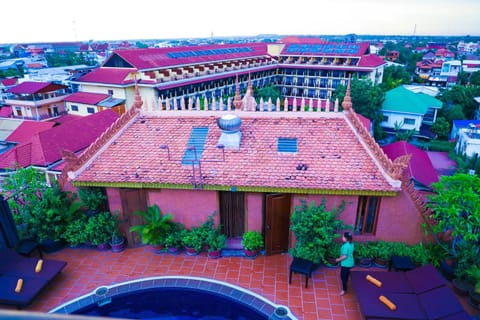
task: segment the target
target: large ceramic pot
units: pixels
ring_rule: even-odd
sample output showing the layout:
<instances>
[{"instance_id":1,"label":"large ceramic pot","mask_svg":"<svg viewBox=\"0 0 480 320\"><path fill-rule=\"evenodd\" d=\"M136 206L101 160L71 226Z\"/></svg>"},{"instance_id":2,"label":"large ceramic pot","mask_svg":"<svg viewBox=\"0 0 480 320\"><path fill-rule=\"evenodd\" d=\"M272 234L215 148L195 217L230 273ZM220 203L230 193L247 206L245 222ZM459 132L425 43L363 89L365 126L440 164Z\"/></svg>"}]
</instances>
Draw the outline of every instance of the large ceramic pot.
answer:
<instances>
[{"instance_id":1,"label":"large ceramic pot","mask_svg":"<svg viewBox=\"0 0 480 320\"><path fill-rule=\"evenodd\" d=\"M221 250L211 250L213 251L208 251L208 257L210 258L217 259L215 258L220 258L221 256Z\"/></svg>"},{"instance_id":2,"label":"large ceramic pot","mask_svg":"<svg viewBox=\"0 0 480 320\"><path fill-rule=\"evenodd\" d=\"M123 237L117 237L117 239L115 239L115 241L110 242L111 251L117 253L124 251L125 247L126 247L125 238Z\"/></svg>"}]
</instances>

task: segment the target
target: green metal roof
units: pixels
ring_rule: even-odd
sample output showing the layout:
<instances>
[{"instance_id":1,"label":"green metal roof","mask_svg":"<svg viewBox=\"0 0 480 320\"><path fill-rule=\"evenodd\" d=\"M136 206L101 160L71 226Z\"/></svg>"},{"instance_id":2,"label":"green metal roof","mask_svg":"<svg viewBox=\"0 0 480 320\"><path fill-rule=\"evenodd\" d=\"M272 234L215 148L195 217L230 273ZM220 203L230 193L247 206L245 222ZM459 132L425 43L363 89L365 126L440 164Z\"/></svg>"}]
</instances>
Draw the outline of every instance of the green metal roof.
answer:
<instances>
[{"instance_id":1,"label":"green metal roof","mask_svg":"<svg viewBox=\"0 0 480 320\"><path fill-rule=\"evenodd\" d=\"M396 88L386 92L385 100L382 106L382 111L389 111L405 113L421 114L422 115L426 114L429 108L435 108L440 109L442 106L442 102L435 98L423 93L415 93L407 89L402 86Z\"/></svg>"}]
</instances>

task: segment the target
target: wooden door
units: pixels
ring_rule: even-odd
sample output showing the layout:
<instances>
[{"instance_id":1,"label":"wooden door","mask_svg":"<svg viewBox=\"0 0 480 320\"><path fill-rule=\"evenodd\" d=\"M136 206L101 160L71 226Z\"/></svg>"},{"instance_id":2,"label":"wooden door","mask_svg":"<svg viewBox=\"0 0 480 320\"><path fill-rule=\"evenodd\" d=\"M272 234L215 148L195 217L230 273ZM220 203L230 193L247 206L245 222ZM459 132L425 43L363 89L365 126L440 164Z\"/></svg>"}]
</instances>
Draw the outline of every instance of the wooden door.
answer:
<instances>
[{"instance_id":1,"label":"wooden door","mask_svg":"<svg viewBox=\"0 0 480 320\"><path fill-rule=\"evenodd\" d=\"M133 246L142 244L141 243L140 239L135 239L134 234L129 232L129 228L132 226L144 223L144 219L137 215L133 214L136 210L146 211L147 205L146 194L144 190L140 189L120 189L120 193L122 201L123 223L122 228L125 233L129 245Z\"/></svg>"},{"instance_id":2,"label":"wooden door","mask_svg":"<svg viewBox=\"0 0 480 320\"><path fill-rule=\"evenodd\" d=\"M227 238L238 238L242 236L245 231L245 198L243 192L219 192L219 204L220 212L219 216L223 231Z\"/></svg>"},{"instance_id":3,"label":"wooden door","mask_svg":"<svg viewBox=\"0 0 480 320\"><path fill-rule=\"evenodd\" d=\"M287 194L272 194L266 195L265 222L265 249L267 255L276 254L288 251L289 239L290 229L289 231L291 208L291 197Z\"/></svg>"}]
</instances>

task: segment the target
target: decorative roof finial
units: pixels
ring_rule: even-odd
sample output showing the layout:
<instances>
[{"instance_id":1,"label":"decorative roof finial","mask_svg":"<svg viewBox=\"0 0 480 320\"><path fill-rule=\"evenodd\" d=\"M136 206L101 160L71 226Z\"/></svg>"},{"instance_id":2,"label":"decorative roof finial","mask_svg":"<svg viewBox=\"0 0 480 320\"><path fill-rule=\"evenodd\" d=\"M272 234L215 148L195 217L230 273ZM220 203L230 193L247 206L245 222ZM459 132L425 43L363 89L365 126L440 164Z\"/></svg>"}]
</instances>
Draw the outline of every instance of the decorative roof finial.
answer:
<instances>
[{"instance_id":1,"label":"decorative roof finial","mask_svg":"<svg viewBox=\"0 0 480 320\"><path fill-rule=\"evenodd\" d=\"M241 110L242 103L242 99L241 99L239 86L238 79L238 75L237 73L235 83L236 89L233 103L235 110Z\"/></svg>"},{"instance_id":2,"label":"decorative roof finial","mask_svg":"<svg viewBox=\"0 0 480 320\"><path fill-rule=\"evenodd\" d=\"M347 87L346 93L344 99L342 103L342 106L343 110L347 111L351 109L353 105L352 104L350 94L350 78L351 76L349 75Z\"/></svg>"},{"instance_id":3,"label":"decorative roof finial","mask_svg":"<svg viewBox=\"0 0 480 320\"><path fill-rule=\"evenodd\" d=\"M140 109L142 107L143 103L143 102L139 93L138 85L139 79L137 82L137 78L136 74L134 74L135 88L135 95L134 100L133 107L136 108Z\"/></svg>"}]
</instances>

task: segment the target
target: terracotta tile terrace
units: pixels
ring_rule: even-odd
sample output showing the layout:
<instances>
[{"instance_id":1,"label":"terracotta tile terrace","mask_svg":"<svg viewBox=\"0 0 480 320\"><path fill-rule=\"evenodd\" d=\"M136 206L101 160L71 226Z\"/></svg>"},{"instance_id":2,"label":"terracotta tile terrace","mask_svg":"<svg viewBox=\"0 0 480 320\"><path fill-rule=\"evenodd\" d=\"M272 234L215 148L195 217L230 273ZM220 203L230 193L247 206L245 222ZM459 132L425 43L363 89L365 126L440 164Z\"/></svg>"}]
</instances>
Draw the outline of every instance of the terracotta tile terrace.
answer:
<instances>
[{"instance_id":1,"label":"terracotta tile terrace","mask_svg":"<svg viewBox=\"0 0 480 320\"><path fill-rule=\"evenodd\" d=\"M210 278L239 286L261 295L277 304L288 306L294 315L303 320L333 319L346 320L364 319L361 315L355 294L351 289L345 296L339 296L340 287L339 270L321 267L313 273L307 289L305 286L305 277L300 274L293 274L291 286L288 282L289 267L293 257L287 254L268 256L258 256L255 260L244 257L223 257L219 259L208 258L205 253L195 256L188 256L183 253L172 255L167 253L155 254L150 247L129 248L120 253L115 253L87 248L66 248L60 251L43 255L45 259L56 259L68 261L67 266L35 300L31 305L23 310L46 312L66 302L91 292L100 286L153 276L172 276L179 275ZM470 314L478 314L464 300L459 299ZM14 308L2 305L0 308Z\"/></svg>"}]
</instances>

